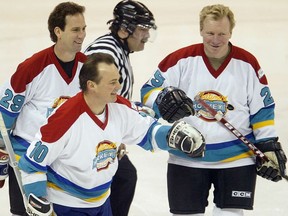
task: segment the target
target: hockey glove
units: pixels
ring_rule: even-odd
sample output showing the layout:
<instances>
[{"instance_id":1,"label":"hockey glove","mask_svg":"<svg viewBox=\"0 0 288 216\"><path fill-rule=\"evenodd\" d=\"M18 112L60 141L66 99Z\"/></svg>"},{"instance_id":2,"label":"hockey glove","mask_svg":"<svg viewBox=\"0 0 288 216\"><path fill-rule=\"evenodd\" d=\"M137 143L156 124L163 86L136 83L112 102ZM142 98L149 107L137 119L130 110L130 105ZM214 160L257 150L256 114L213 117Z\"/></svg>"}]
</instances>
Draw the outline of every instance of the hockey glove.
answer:
<instances>
[{"instance_id":1,"label":"hockey glove","mask_svg":"<svg viewBox=\"0 0 288 216\"><path fill-rule=\"evenodd\" d=\"M53 210L52 204L45 199L43 198L39 198L37 197L33 194L29 194L27 207L26 211L29 216L52 216Z\"/></svg>"},{"instance_id":2,"label":"hockey glove","mask_svg":"<svg viewBox=\"0 0 288 216\"><path fill-rule=\"evenodd\" d=\"M269 160L268 162L264 162L261 158L256 157L256 166L257 174L266 179L276 182L282 179L281 175L282 176L286 176L286 165L287 159L285 154L281 146L280 142L278 142L278 138L274 139L258 143L254 145L267 156Z\"/></svg>"},{"instance_id":3,"label":"hockey glove","mask_svg":"<svg viewBox=\"0 0 288 216\"><path fill-rule=\"evenodd\" d=\"M166 138L167 138L167 142L170 148L178 149L187 154L188 156L193 157L202 157L204 156L205 146L205 140L202 134L196 129L187 123L183 121L176 121L171 128Z\"/></svg>"},{"instance_id":4,"label":"hockey glove","mask_svg":"<svg viewBox=\"0 0 288 216\"><path fill-rule=\"evenodd\" d=\"M171 86L163 89L158 95L156 99L156 103L157 105L162 118L170 123L172 123L182 118L195 114L192 101L186 94L183 90Z\"/></svg>"},{"instance_id":5,"label":"hockey glove","mask_svg":"<svg viewBox=\"0 0 288 216\"><path fill-rule=\"evenodd\" d=\"M1 149L0 150L0 188L2 188L4 186L5 180L8 176L8 168L9 156L7 152Z\"/></svg>"}]
</instances>

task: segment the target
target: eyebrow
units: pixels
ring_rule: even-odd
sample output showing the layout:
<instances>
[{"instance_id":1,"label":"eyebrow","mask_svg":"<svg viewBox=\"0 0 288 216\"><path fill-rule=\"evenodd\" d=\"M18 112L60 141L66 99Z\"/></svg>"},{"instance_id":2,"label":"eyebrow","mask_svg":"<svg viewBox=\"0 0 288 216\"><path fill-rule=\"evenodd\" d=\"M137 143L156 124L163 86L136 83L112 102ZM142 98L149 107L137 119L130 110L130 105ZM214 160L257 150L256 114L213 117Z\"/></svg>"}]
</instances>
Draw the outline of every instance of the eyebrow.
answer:
<instances>
[{"instance_id":1,"label":"eyebrow","mask_svg":"<svg viewBox=\"0 0 288 216\"><path fill-rule=\"evenodd\" d=\"M117 81L121 78L118 79L116 78L109 81L112 81L110 82L115 81Z\"/></svg>"}]
</instances>

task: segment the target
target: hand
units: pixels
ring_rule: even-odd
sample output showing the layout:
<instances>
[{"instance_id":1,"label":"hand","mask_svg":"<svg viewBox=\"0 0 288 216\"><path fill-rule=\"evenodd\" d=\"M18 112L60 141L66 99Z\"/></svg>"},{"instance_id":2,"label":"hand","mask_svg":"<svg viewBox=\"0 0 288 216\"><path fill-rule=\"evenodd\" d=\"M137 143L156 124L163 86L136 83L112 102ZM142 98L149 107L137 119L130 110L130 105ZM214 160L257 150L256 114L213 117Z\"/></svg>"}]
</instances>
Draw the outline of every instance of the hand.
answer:
<instances>
[{"instance_id":1,"label":"hand","mask_svg":"<svg viewBox=\"0 0 288 216\"><path fill-rule=\"evenodd\" d=\"M4 186L5 180L8 176L9 156L7 152L2 149L0 149L0 188L2 188Z\"/></svg>"},{"instance_id":2,"label":"hand","mask_svg":"<svg viewBox=\"0 0 288 216\"><path fill-rule=\"evenodd\" d=\"M188 156L193 157L202 157L204 156L205 146L205 140L202 134L196 129L187 123L183 121L178 121L173 124L166 138L168 143L169 147L173 148L178 149L187 154Z\"/></svg>"},{"instance_id":3,"label":"hand","mask_svg":"<svg viewBox=\"0 0 288 216\"><path fill-rule=\"evenodd\" d=\"M178 120L191 115L194 115L195 113L192 100L188 97L187 96L185 92L180 89L171 86L163 89L158 95L156 99L156 103L157 105L162 118L170 123L172 123Z\"/></svg>"},{"instance_id":4,"label":"hand","mask_svg":"<svg viewBox=\"0 0 288 216\"><path fill-rule=\"evenodd\" d=\"M30 194L28 198L27 210L26 211L29 216L52 216L53 210L52 204L44 198L40 197L40 198L35 196L34 194Z\"/></svg>"},{"instance_id":5,"label":"hand","mask_svg":"<svg viewBox=\"0 0 288 216\"><path fill-rule=\"evenodd\" d=\"M256 170L258 175L269 180L276 182L282 179L283 178L281 177L286 175L286 166L287 158L281 146L280 142L278 142L278 138L277 138L266 141L258 143L254 145L267 156L269 160L268 162L263 161L262 159L257 157L256 160Z\"/></svg>"},{"instance_id":6,"label":"hand","mask_svg":"<svg viewBox=\"0 0 288 216\"><path fill-rule=\"evenodd\" d=\"M126 145L122 143L121 143L119 147L118 146L117 155L118 160L121 160L124 156L125 155L129 152L126 151Z\"/></svg>"}]
</instances>

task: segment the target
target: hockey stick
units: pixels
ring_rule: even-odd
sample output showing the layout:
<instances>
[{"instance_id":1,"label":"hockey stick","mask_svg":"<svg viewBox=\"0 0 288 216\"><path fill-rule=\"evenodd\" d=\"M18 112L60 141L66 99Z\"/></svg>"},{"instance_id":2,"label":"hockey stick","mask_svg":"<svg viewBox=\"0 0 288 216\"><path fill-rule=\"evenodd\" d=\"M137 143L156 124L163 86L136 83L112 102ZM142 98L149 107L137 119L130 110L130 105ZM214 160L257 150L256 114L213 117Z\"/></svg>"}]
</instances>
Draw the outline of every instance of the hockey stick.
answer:
<instances>
[{"instance_id":1,"label":"hockey stick","mask_svg":"<svg viewBox=\"0 0 288 216\"><path fill-rule=\"evenodd\" d=\"M202 99L201 99L200 95L197 95L194 97L195 101L196 101L206 109L216 120L224 125L226 129L227 129L237 137L243 143L251 150L252 150L255 155L259 157L264 161L267 162L271 161L275 166L279 166L273 162L275 161L270 160L263 152L262 152L252 143L243 135L242 135L240 131L239 131L225 119L223 113L220 111L218 111L218 112L211 107ZM285 173L281 173L280 171L281 176L288 181L288 177Z\"/></svg>"},{"instance_id":2,"label":"hockey stick","mask_svg":"<svg viewBox=\"0 0 288 216\"><path fill-rule=\"evenodd\" d=\"M19 170L18 167L18 163L15 157L14 151L7 131L3 117L1 111L0 114L0 131L2 135L5 146L9 156L10 162L10 164L14 171L21 193L23 197L24 205L27 206L28 202L22 187L21 175Z\"/></svg>"}]
</instances>

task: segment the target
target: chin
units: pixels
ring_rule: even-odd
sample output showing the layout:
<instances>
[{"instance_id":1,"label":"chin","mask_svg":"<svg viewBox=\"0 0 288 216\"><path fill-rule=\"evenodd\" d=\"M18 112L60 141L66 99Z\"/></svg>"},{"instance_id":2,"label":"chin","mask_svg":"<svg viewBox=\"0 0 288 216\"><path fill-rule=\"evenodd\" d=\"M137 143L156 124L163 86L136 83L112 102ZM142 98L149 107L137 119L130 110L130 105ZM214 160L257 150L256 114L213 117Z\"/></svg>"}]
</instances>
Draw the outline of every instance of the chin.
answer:
<instances>
[{"instance_id":1,"label":"chin","mask_svg":"<svg viewBox=\"0 0 288 216\"><path fill-rule=\"evenodd\" d=\"M144 46L139 47L139 51L140 51L144 50L145 46L145 44L142 45Z\"/></svg>"},{"instance_id":2,"label":"chin","mask_svg":"<svg viewBox=\"0 0 288 216\"><path fill-rule=\"evenodd\" d=\"M76 44L76 48L77 52L81 51L82 48L82 44Z\"/></svg>"},{"instance_id":3,"label":"chin","mask_svg":"<svg viewBox=\"0 0 288 216\"><path fill-rule=\"evenodd\" d=\"M112 94L111 97L111 102L115 102L117 99L117 94Z\"/></svg>"}]
</instances>

